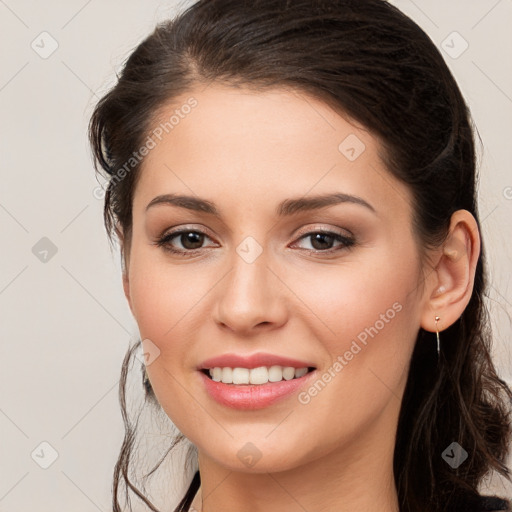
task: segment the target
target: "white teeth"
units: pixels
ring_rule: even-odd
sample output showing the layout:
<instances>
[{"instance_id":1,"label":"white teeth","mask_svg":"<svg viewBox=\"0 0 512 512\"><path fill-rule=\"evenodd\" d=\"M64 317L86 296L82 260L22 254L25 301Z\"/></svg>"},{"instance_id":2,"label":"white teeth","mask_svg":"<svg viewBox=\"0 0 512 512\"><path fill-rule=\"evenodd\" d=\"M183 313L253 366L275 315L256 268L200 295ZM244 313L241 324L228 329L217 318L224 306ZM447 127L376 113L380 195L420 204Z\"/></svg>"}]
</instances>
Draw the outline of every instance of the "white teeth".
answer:
<instances>
[{"instance_id":1,"label":"white teeth","mask_svg":"<svg viewBox=\"0 0 512 512\"><path fill-rule=\"evenodd\" d=\"M298 378L303 376L308 372L308 368L299 368L295 370L295 377Z\"/></svg>"},{"instance_id":2,"label":"white teeth","mask_svg":"<svg viewBox=\"0 0 512 512\"><path fill-rule=\"evenodd\" d=\"M233 369L228 367L221 369L222 373L221 381L224 383L233 383L233 376L232 378L233 373Z\"/></svg>"},{"instance_id":3,"label":"white teeth","mask_svg":"<svg viewBox=\"0 0 512 512\"><path fill-rule=\"evenodd\" d=\"M233 369L232 374L232 383L235 384L249 384L249 376L250 370L246 368L238 368L238 367Z\"/></svg>"},{"instance_id":4,"label":"white teeth","mask_svg":"<svg viewBox=\"0 0 512 512\"><path fill-rule=\"evenodd\" d=\"M271 366L268 371L268 380L271 382L277 382L282 380L283 378L283 368L280 366L274 365L276 366Z\"/></svg>"},{"instance_id":5,"label":"white teeth","mask_svg":"<svg viewBox=\"0 0 512 512\"><path fill-rule=\"evenodd\" d=\"M268 382L268 372L267 368L263 366L264 367L260 367L256 368L250 370L249 375L249 380L250 384L264 384Z\"/></svg>"},{"instance_id":6,"label":"white teeth","mask_svg":"<svg viewBox=\"0 0 512 512\"><path fill-rule=\"evenodd\" d=\"M291 367L284 367L282 371L282 375L285 380L290 380L294 378L295 374L295 368Z\"/></svg>"},{"instance_id":7,"label":"white teeth","mask_svg":"<svg viewBox=\"0 0 512 512\"><path fill-rule=\"evenodd\" d=\"M217 367L214 368L209 370L210 374L214 381L220 382L222 379L223 372L222 369L223 368Z\"/></svg>"},{"instance_id":8,"label":"white teeth","mask_svg":"<svg viewBox=\"0 0 512 512\"><path fill-rule=\"evenodd\" d=\"M269 382L278 382L282 380L290 380L294 378L300 378L309 372L307 367L300 368L288 367L284 367L277 365L269 367L264 366L251 369L238 367L234 368L226 367L216 367L209 369L209 373L213 381L220 382L227 384L256 384L265 384Z\"/></svg>"}]
</instances>

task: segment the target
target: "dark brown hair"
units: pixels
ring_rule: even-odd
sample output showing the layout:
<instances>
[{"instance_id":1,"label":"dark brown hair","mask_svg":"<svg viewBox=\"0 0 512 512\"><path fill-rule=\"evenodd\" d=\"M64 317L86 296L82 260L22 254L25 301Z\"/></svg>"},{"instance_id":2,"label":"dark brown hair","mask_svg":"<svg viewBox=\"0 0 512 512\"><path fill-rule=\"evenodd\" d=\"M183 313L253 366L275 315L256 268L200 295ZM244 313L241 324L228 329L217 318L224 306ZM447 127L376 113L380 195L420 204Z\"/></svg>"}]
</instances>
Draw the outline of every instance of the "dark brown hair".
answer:
<instances>
[{"instance_id":1,"label":"dark brown hair","mask_svg":"<svg viewBox=\"0 0 512 512\"><path fill-rule=\"evenodd\" d=\"M438 247L446 238L451 216L458 208L470 211L480 227L477 208L475 148L472 119L461 93L440 52L419 26L384 0L200 0L173 20L162 23L135 49L126 62L116 85L98 102L91 119L89 133L97 171L105 171L109 180L103 209L108 237L124 232L123 258L131 245L132 201L141 165L137 163L119 179L118 173L150 134L160 109L196 86L213 82L262 90L283 86L307 93L363 125L381 142L381 157L390 173L409 186L414 198L413 227L422 256L427 248ZM470 510L479 498L477 486L494 470L510 480L506 461L511 434L510 407L512 392L497 375L490 356L491 344L490 319L484 302L487 288L483 242L471 298L463 314L452 326L442 332L441 359L437 365L435 334L420 329L411 362L400 414L394 455L394 474L401 511ZM125 387L128 364L138 344L129 349L123 364L120 394L126 434L114 475L114 512L121 511L118 496L120 478L152 510L158 510L132 481L129 474L135 426L126 415ZM440 455L455 440L469 453L468 459L455 470ZM201 476L197 472L176 512L186 511L199 485ZM160 407L148 382L145 401L149 407Z\"/></svg>"}]
</instances>

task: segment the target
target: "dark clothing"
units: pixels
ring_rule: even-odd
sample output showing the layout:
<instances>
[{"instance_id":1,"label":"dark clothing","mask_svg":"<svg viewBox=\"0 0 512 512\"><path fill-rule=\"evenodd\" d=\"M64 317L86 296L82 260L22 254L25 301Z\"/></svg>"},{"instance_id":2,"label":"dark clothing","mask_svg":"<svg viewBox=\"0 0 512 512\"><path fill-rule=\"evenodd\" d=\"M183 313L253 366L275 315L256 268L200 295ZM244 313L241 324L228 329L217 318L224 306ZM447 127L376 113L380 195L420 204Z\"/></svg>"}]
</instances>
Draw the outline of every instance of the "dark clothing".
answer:
<instances>
[{"instance_id":1,"label":"dark clothing","mask_svg":"<svg viewBox=\"0 0 512 512\"><path fill-rule=\"evenodd\" d=\"M478 505L479 508L475 508L475 512L484 512L511 511L510 502L496 496L481 496L480 501Z\"/></svg>"}]
</instances>

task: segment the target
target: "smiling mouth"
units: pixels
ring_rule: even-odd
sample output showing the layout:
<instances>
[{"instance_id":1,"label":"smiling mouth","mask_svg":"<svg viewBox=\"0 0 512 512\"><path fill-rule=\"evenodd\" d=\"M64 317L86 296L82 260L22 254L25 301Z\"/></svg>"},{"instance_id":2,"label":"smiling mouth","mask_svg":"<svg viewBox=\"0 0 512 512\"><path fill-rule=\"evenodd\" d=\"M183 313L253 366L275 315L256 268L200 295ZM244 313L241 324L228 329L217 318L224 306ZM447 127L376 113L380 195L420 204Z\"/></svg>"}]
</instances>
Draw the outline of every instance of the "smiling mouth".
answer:
<instances>
[{"instance_id":1,"label":"smiling mouth","mask_svg":"<svg viewBox=\"0 0 512 512\"><path fill-rule=\"evenodd\" d=\"M309 367L297 368L274 365L269 367L263 366L251 369L238 367L234 368L226 367L216 367L208 369L201 369L200 371L213 381L230 385L260 385L276 383L284 381L299 379L315 370L315 367Z\"/></svg>"}]
</instances>

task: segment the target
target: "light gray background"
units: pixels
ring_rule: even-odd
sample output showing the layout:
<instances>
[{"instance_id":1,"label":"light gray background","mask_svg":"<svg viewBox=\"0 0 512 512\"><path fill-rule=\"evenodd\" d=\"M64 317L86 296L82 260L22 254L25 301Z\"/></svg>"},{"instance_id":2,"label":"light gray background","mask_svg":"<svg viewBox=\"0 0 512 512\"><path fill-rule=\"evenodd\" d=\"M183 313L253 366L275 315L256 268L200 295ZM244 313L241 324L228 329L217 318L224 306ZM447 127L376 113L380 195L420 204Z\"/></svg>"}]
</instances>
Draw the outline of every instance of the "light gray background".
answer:
<instances>
[{"instance_id":1,"label":"light gray background","mask_svg":"<svg viewBox=\"0 0 512 512\"><path fill-rule=\"evenodd\" d=\"M48 1L0 0L0 156L0 222L2 238L0 277L0 512L71 510L85 512L109 511L111 478L123 433L117 395L120 366L128 344L139 335L123 294L118 254L110 254L102 222L102 202L92 194L97 186L86 136L87 121L97 100L115 81L115 70L157 22L174 14L178 2L151 0L92 0ZM395 4L422 26L440 48L467 99L483 142L480 190L481 218L491 273L492 285L489 302L496 338L494 357L502 377L512 384L510 312L512 308L511 265L512 159L512 0L394 0ZM32 250L46 236L58 250L43 263ZM492 489L512 497L511 487L494 480ZM49 443L59 456L46 470L37 463L50 462L51 448L41 442ZM50 49L53 38L59 46L47 59L39 54ZM457 58L465 42L452 32L456 31L470 46ZM40 36L44 30L52 36Z\"/></svg>"}]
</instances>

